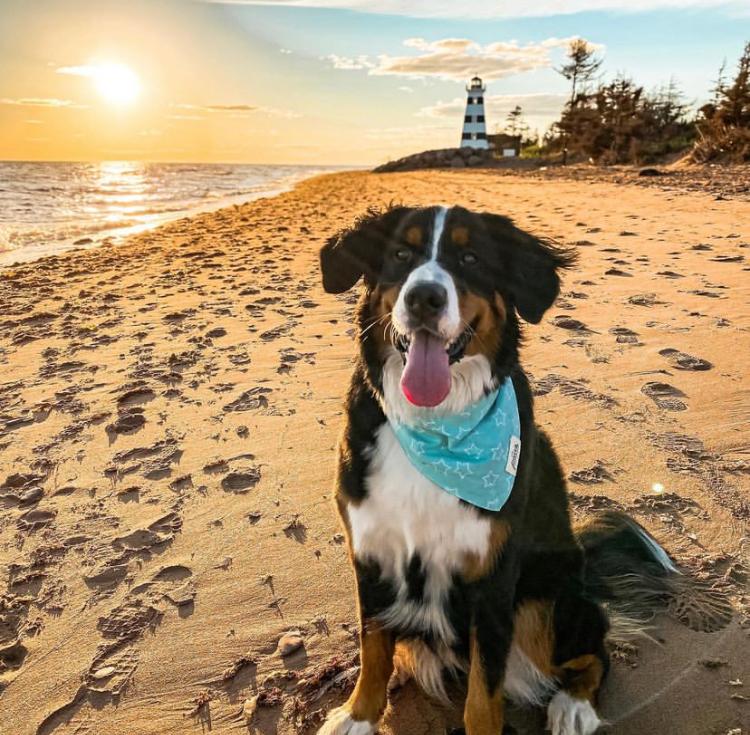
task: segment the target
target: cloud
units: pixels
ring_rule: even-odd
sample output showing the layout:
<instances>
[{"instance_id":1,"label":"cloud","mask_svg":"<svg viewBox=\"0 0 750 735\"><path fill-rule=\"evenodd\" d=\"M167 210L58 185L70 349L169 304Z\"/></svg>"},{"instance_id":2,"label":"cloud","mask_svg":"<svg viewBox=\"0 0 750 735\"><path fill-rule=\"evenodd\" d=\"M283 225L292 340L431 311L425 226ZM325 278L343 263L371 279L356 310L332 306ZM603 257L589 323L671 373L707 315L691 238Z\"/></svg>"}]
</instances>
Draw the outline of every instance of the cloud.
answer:
<instances>
[{"instance_id":1,"label":"cloud","mask_svg":"<svg viewBox=\"0 0 750 735\"><path fill-rule=\"evenodd\" d=\"M301 113L258 105L242 104L220 104L200 105L184 103L173 104L172 107L183 110L213 113L233 113L229 116L236 118L243 117L247 117L255 113L260 113L269 116L288 118L298 118L302 116ZM182 116L178 119L201 119L195 116Z\"/></svg>"},{"instance_id":2,"label":"cloud","mask_svg":"<svg viewBox=\"0 0 750 735\"><path fill-rule=\"evenodd\" d=\"M239 111L254 112L261 110L258 106L242 104L237 104L235 105L210 105L203 108L209 111L230 111L235 112Z\"/></svg>"},{"instance_id":3,"label":"cloud","mask_svg":"<svg viewBox=\"0 0 750 735\"><path fill-rule=\"evenodd\" d=\"M78 107L75 103L69 100L64 100L53 98L21 98L17 99L5 98L0 98L0 105L10 105L36 107L53 107L57 108L64 107Z\"/></svg>"},{"instance_id":4,"label":"cloud","mask_svg":"<svg viewBox=\"0 0 750 735\"><path fill-rule=\"evenodd\" d=\"M345 70L353 70L370 69L376 66L375 62L370 61L367 55L360 55L356 57L347 57L334 54L330 54L322 58L330 61L334 69Z\"/></svg>"},{"instance_id":5,"label":"cloud","mask_svg":"<svg viewBox=\"0 0 750 735\"><path fill-rule=\"evenodd\" d=\"M329 60L335 58L334 68L350 70L367 68L372 75L397 75L422 79L431 77L464 82L476 74L489 81L503 78L524 72L551 66L550 54L553 50L567 47L572 38L550 38L540 42L521 45L514 41L500 41L483 45L469 39L451 38L429 41L422 38L408 38L403 42L406 47L417 51L417 55L394 56L380 55L376 64L365 56L344 60L340 57L328 56ZM602 46L589 44L600 51Z\"/></svg>"},{"instance_id":6,"label":"cloud","mask_svg":"<svg viewBox=\"0 0 750 735\"><path fill-rule=\"evenodd\" d=\"M537 17L573 14L581 12L610 11L635 13L670 9L681 12L692 9L715 9L747 16L747 0L535 0L531 2L520 2L516 0L418 0L203 0L207 2L226 4L306 7L345 9L374 13L416 17L499 18Z\"/></svg>"},{"instance_id":7,"label":"cloud","mask_svg":"<svg viewBox=\"0 0 750 735\"><path fill-rule=\"evenodd\" d=\"M60 67L56 69L56 73L60 74L77 76L88 77L96 77L100 72L99 68L89 65L80 65L78 66L70 66Z\"/></svg>"}]
</instances>

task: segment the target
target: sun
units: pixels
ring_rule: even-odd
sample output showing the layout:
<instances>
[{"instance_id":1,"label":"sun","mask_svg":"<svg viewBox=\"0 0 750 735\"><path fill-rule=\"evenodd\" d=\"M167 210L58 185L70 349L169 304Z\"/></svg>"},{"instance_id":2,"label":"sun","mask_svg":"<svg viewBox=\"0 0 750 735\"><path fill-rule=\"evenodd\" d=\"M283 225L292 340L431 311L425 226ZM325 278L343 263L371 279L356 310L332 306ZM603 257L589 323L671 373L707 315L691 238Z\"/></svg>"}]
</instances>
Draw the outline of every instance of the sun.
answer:
<instances>
[{"instance_id":1,"label":"sun","mask_svg":"<svg viewBox=\"0 0 750 735\"><path fill-rule=\"evenodd\" d=\"M140 94L141 86L138 76L128 67L119 63L99 63L92 67L92 77L97 91L103 100L111 104L121 106L132 104Z\"/></svg>"}]
</instances>

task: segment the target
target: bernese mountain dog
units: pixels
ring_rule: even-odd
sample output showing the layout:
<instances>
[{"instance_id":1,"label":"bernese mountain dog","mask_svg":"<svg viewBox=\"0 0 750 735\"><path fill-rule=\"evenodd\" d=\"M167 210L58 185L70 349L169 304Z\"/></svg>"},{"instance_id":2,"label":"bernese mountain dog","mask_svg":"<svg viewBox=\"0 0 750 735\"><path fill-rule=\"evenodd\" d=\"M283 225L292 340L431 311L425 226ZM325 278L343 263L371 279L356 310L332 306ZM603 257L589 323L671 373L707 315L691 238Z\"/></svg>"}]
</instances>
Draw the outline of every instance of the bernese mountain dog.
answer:
<instances>
[{"instance_id":1,"label":"bernese mountain dog","mask_svg":"<svg viewBox=\"0 0 750 735\"><path fill-rule=\"evenodd\" d=\"M596 710L598 692L608 669L606 602L627 587L626 580L660 580L679 573L665 551L641 526L623 514L606 513L575 533L570 522L565 477L549 437L535 425L530 383L520 364L521 320L536 325L559 294L561 270L574 264L575 254L518 228L507 217L462 208L393 206L384 212L370 211L352 227L329 239L320 252L323 286L328 293L341 294L363 279L364 287L357 310L359 348L346 403L346 424L338 448L336 499L356 577L360 623L361 668L355 689L344 705L330 712L318 735L372 735L386 707L388 686L395 667L409 673L429 694L446 701L447 685L454 681L465 694L463 722L466 735L501 735L505 700L547 708L547 727L555 735L591 735L602 725Z\"/></svg>"}]
</instances>

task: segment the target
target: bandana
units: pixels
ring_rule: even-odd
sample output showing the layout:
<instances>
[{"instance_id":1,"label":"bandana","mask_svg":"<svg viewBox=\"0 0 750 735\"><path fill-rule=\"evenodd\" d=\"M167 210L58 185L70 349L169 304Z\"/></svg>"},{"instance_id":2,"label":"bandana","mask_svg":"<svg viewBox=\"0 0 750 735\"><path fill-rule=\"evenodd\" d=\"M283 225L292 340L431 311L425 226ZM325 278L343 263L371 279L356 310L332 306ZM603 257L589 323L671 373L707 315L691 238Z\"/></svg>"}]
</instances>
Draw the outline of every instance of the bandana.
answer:
<instances>
[{"instance_id":1,"label":"bandana","mask_svg":"<svg viewBox=\"0 0 750 735\"><path fill-rule=\"evenodd\" d=\"M521 447L520 422L515 391L511 380L507 378L495 391L458 413L437 417L431 416L432 411L426 409L410 419L408 424L389 419L395 434L409 461L423 475L447 492L475 506L492 511L499 511L510 496L515 480Z\"/></svg>"}]
</instances>

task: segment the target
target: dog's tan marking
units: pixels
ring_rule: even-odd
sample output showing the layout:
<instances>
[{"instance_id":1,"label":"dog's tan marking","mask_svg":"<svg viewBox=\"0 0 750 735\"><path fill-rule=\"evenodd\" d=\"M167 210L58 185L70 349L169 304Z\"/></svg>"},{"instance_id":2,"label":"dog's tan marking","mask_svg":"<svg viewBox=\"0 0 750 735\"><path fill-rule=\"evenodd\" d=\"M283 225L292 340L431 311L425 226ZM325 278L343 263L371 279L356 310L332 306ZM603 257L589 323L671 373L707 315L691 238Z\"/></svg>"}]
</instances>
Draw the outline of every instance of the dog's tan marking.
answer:
<instances>
[{"instance_id":1,"label":"dog's tan marking","mask_svg":"<svg viewBox=\"0 0 750 735\"><path fill-rule=\"evenodd\" d=\"M461 246L466 246L469 241L469 231L467 227L463 226L457 226L452 229L451 234L451 242L456 245Z\"/></svg>"},{"instance_id":2,"label":"dog's tan marking","mask_svg":"<svg viewBox=\"0 0 750 735\"><path fill-rule=\"evenodd\" d=\"M392 344L389 335L389 328L391 324L391 315L401 288L397 285L385 287L377 286L370 295L370 304L371 320L364 328L368 330L366 337L374 340L378 346L381 357L386 357L385 348Z\"/></svg>"},{"instance_id":3,"label":"dog's tan marking","mask_svg":"<svg viewBox=\"0 0 750 735\"><path fill-rule=\"evenodd\" d=\"M421 227L416 225L408 228L405 234L406 241L409 245L414 246L419 246L423 244L423 231Z\"/></svg>"},{"instance_id":4,"label":"dog's tan marking","mask_svg":"<svg viewBox=\"0 0 750 735\"><path fill-rule=\"evenodd\" d=\"M604 673L603 663L600 658L592 654L586 654L570 660L555 669L554 673L564 684L565 691L575 698L588 700L591 704L595 704Z\"/></svg>"},{"instance_id":5,"label":"dog's tan marking","mask_svg":"<svg viewBox=\"0 0 750 735\"><path fill-rule=\"evenodd\" d=\"M463 325L471 325L476 322L475 333L466 348L466 355L482 354L491 359L495 355L500 343L502 331L505 323L506 310L502 298L498 296L494 299L494 306L485 298L470 292L461 295L459 299L459 308Z\"/></svg>"},{"instance_id":6,"label":"dog's tan marking","mask_svg":"<svg viewBox=\"0 0 750 735\"><path fill-rule=\"evenodd\" d=\"M504 719L504 705L502 687L498 686L494 691L489 691L478 645L476 638L476 632L473 628L471 632L470 664L467 696L464 709L464 726L466 735L497 735L502 732Z\"/></svg>"},{"instance_id":7,"label":"dog's tan marking","mask_svg":"<svg viewBox=\"0 0 750 735\"><path fill-rule=\"evenodd\" d=\"M493 520L491 527L489 541L486 551L482 556L475 553L468 553L464 555L462 567L462 575L467 582L477 581L487 575L492 569L501 554L510 532L508 524L501 520Z\"/></svg>"},{"instance_id":8,"label":"dog's tan marking","mask_svg":"<svg viewBox=\"0 0 750 735\"><path fill-rule=\"evenodd\" d=\"M395 644L393 635L373 621L363 621L360 636L360 648L361 668L356 686L345 706L355 720L365 720L373 724L378 722L387 704L387 686L394 667L393 657Z\"/></svg>"},{"instance_id":9,"label":"dog's tan marking","mask_svg":"<svg viewBox=\"0 0 750 735\"><path fill-rule=\"evenodd\" d=\"M514 624L514 642L543 675L552 677L552 660L554 640L552 603L545 601L528 601L520 605L515 613Z\"/></svg>"}]
</instances>

